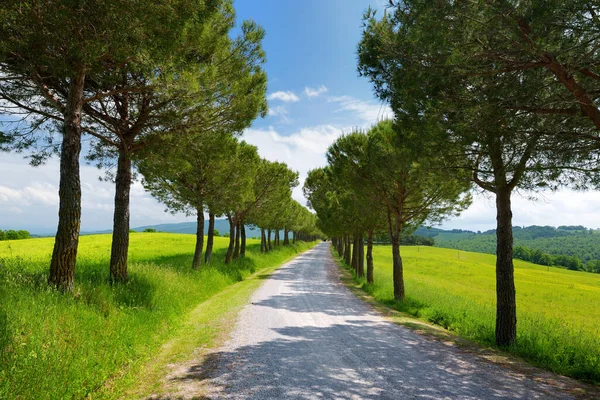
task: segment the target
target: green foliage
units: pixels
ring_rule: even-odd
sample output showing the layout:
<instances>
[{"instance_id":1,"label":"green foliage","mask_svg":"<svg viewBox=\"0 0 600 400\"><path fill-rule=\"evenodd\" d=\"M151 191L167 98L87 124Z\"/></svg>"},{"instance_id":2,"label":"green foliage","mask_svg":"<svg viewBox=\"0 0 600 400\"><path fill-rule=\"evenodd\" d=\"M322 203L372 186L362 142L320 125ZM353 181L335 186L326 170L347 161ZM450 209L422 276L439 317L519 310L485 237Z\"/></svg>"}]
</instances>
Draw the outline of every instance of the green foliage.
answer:
<instances>
[{"instance_id":1,"label":"green foliage","mask_svg":"<svg viewBox=\"0 0 600 400\"><path fill-rule=\"evenodd\" d=\"M532 262L541 265L558 266L574 270L593 272L598 272L598 261L600 257L600 235L597 231L580 227L561 226L557 228L549 226L536 226L522 227L514 226L513 231L515 246L513 253L514 258ZM496 238L495 229L481 233L477 233L469 231L459 232L452 232L448 231L432 232L437 246L472 251L495 254Z\"/></svg>"},{"instance_id":2,"label":"green foliage","mask_svg":"<svg viewBox=\"0 0 600 400\"><path fill-rule=\"evenodd\" d=\"M149 233L156 233L157 231L156 229L152 228L147 228L142 232Z\"/></svg>"},{"instance_id":3,"label":"green foliage","mask_svg":"<svg viewBox=\"0 0 600 400\"><path fill-rule=\"evenodd\" d=\"M0 230L0 241L5 240L15 240L28 239L31 237L29 232L25 230L17 230L19 231L11 230L6 230L4 231Z\"/></svg>"},{"instance_id":4,"label":"green foliage","mask_svg":"<svg viewBox=\"0 0 600 400\"><path fill-rule=\"evenodd\" d=\"M25 240L12 243L10 251L7 244L0 244L0 386L0 398L48 398L118 397L123 387L135 381L142 365L152 358L161 345L175 335L189 312L211 296L265 266L275 266L311 245L304 243L280 248L268 254L261 254L258 241L250 240L246 258L226 265L222 261L227 240L215 238L215 256L210 266L200 271L189 270L195 238L191 235L141 233L131 237L131 279L127 284L112 286L106 277L105 269L109 259L110 235L82 236L74 294L63 294L47 288L45 268L54 242L51 238Z\"/></svg>"},{"instance_id":5,"label":"green foliage","mask_svg":"<svg viewBox=\"0 0 600 400\"><path fill-rule=\"evenodd\" d=\"M597 322L600 318L600 309L596 306L600 300L600 280L597 275L551 267L547 268L522 261L515 261L515 277L518 301L521 306L518 311L519 326L518 339L510 351L554 372L593 382L600 383L600 339ZM407 297L404 302L393 301L392 270L392 259L389 246L376 246L374 250L375 268L375 284L362 286L377 300L399 310L440 325L460 335L488 345L494 346L495 294L494 257L489 255L429 247L406 247L404 251Z\"/></svg>"}]
</instances>

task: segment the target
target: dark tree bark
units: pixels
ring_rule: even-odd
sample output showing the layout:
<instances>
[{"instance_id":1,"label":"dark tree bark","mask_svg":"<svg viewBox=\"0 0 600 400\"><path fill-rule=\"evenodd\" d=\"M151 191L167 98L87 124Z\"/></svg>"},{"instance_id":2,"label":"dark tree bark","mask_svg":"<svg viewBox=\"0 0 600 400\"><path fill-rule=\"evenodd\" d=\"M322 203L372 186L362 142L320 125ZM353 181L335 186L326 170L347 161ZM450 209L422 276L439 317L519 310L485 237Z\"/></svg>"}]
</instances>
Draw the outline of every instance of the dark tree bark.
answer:
<instances>
[{"instance_id":1,"label":"dark tree bark","mask_svg":"<svg viewBox=\"0 0 600 400\"><path fill-rule=\"evenodd\" d=\"M240 250L240 222L235 223L235 243L233 255L233 259L235 260L239 258Z\"/></svg>"},{"instance_id":2,"label":"dark tree bark","mask_svg":"<svg viewBox=\"0 0 600 400\"><path fill-rule=\"evenodd\" d=\"M367 259L367 281L370 285L374 283L374 279L373 272L374 274L373 257L373 231L372 229L368 231L367 248L366 261Z\"/></svg>"},{"instance_id":3,"label":"dark tree bark","mask_svg":"<svg viewBox=\"0 0 600 400\"><path fill-rule=\"evenodd\" d=\"M394 297L395 300L402 301L405 299L405 292L403 276L403 264L400 252L400 243L402 231L402 224L397 215L392 218L390 211L388 209L388 219L389 233L392 245L393 265L393 275Z\"/></svg>"},{"instance_id":4,"label":"dark tree bark","mask_svg":"<svg viewBox=\"0 0 600 400\"><path fill-rule=\"evenodd\" d=\"M298 236L296 231L293 231L293 244L295 244L297 240L297 236Z\"/></svg>"},{"instance_id":5,"label":"dark tree bark","mask_svg":"<svg viewBox=\"0 0 600 400\"><path fill-rule=\"evenodd\" d=\"M359 247L358 242L358 235L354 234L353 237L352 255L351 266L355 274L358 276L358 265L359 261L358 252Z\"/></svg>"},{"instance_id":6,"label":"dark tree bark","mask_svg":"<svg viewBox=\"0 0 600 400\"><path fill-rule=\"evenodd\" d=\"M226 254L225 263L227 264L231 262L233 255L234 250L235 232L235 224L232 217L228 215L227 218L229 222L230 227L229 238L229 244L228 249Z\"/></svg>"},{"instance_id":7,"label":"dark tree bark","mask_svg":"<svg viewBox=\"0 0 600 400\"><path fill-rule=\"evenodd\" d=\"M517 322L516 309L516 293L514 281L514 269L512 257L513 253L512 216L511 205L511 189L497 189L496 197L497 219L497 240L496 283L497 304L496 321L496 327L495 332L497 345L502 346L509 346L515 343L516 339L516 326Z\"/></svg>"},{"instance_id":8,"label":"dark tree bark","mask_svg":"<svg viewBox=\"0 0 600 400\"><path fill-rule=\"evenodd\" d=\"M132 177L131 167L132 167L130 155L123 148L119 152L117 168L114 205L113 228L110 267L110 278L111 282L126 282L128 278L127 264L128 256L130 217L130 192Z\"/></svg>"},{"instance_id":9,"label":"dark tree bark","mask_svg":"<svg viewBox=\"0 0 600 400\"><path fill-rule=\"evenodd\" d=\"M265 253L267 250L266 240L265 229L261 228L261 253Z\"/></svg>"},{"instance_id":10,"label":"dark tree bark","mask_svg":"<svg viewBox=\"0 0 600 400\"><path fill-rule=\"evenodd\" d=\"M338 238L338 253L340 257L344 257L345 251L345 241L343 237L339 237L341 238Z\"/></svg>"},{"instance_id":11,"label":"dark tree bark","mask_svg":"<svg viewBox=\"0 0 600 400\"><path fill-rule=\"evenodd\" d=\"M284 227L284 238L283 245L285 246L289 245L289 232L286 227L285 229Z\"/></svg>"},{"instance_id":12,"label":"dark tree bark","mask_svg":"<svg viewBox=\"0 0 600 400\"><path fill-rule=\"evenodd\" d=\"M272 250L271 233L271 229L268 229L267 239L268 241L268 251L270 251Z\"/></svg>"},{"instance_id":13,"label":"dark tree bark","mask_svg":"<svg viewBox=\"0 0 600 400\"><path fill-rule=\"evenodd\" d=\"M351 252L352 248L351 247L351 241L349 236L345 236L344 238L345 242L344 257L345 262L349 267L351 264Z\"/></svg>"},{"instance_id":14,"label":"dark tree bark","mask_svg":"<svg viewBox=\"0 0 600 400\"><path fill-rule=\"evenodd\" d=\"M358 275L359 277L363 277L365 276L364 263L365 254L364 253L364 237L362 233L359 235L358 244Z\"/></svg>"},{"instance_id":15,"label":"dark tree bark","mask_svg":"<svg viewBox=\"0 0 600 400\"><path fill-rule=\"evenodd\" d=\"M197 221L196 244L195 251L192 266L192 268L197 270L201 267L203 251L204 239L204 214L203 207L198 207L197 212Z\"/></svg>"},{"instance_id":16,"label":"dark tree bark","mask_svg":"<svg viewBox=\"0 0 600 400\"><path fill-rule=\"evenodd\" d=\"M82 69L79 74L72 79L69 85L69 93L64 113L63 139L61 148L59 195L59 221L51 261L48 283L61 291L71 291L74 282L75 270L81 219L81 191L79 157L81 150L81 115L83 104L83 91L85 79L85 74Z\"/></svg>"},{"instance_id":17,"label":"dark tree bark","mask_svg":"<svg viewBox=\"0 0 600 400\"><path fill-rule=\"evenodd\" d=\"M276 229L275 232L275 246L279 246L280 244L280 242L279 229Z\"/></svg>"},{"instance_id":18,"label":"dark tree bark","mask_svg":"<svg viewBox=\"0 0 600 400\"><path fill-rule=\"evenodd\" d=\"M246 251L246 236L245 225L243 221L241 221L240 224L240 235L241 239L240 252L240 257L245 257Z\"/></svg>"},{"instance_id":19,"label":"dark tree bark","mask_svg":"<svg viewBox=\"0 0 600 400\"><path fill-rule=\"evenodd\" d=\"M214 241L215 214L209 213L209 222L207 234L207 245L205 255L205 264L208 264L211 260Z\"/></svg>"}]
</instances>

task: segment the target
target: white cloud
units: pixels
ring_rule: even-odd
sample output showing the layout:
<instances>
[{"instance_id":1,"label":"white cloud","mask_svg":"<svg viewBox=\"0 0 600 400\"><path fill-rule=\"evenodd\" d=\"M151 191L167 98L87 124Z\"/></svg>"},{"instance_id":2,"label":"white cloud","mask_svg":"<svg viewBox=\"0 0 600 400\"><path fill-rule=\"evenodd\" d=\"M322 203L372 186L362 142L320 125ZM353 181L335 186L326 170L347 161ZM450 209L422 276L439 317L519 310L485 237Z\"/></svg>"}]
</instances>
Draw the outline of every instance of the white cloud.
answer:
<instances>
[{"instance_id":1,"label":"white cloud","mask_svg":"<svg viewBox=\"0 0 600 400\"><path fill-rule=\"evenodd\" d=\"M298 102L300 99L294 92L290 91L278 91L268 95L267 99L270 100L277 100L285 102Z\"/></svg>"},{"instance_id":2,"label":"white cloud","mask_svg":"<svg viewBox=\"0 0 600 400\"><path fill-rule=\"evenodd\" d=\"M379 104L360 100L350 96L338 96L336 97L330 97L328 101L339 105L338 111L350 111L354 113L366 123L370 124L374 124L383 119L393 118L393 113L389 105L383 103Z\"/></svg>"},{"instance_id":3,"label":"white cloud","mask_svg":"<svg viewBox=\"0 0 600 400\"><path fill-rule=\"evenodd\" d=\"M289 117L289 112L287 108L282 105L280 106L269 107L268 115L274 117L279 117L280 121L281 122L287 124L291 123L292 121Z\"/></svg>"},{"instance_id":4,"label":"white cloud","mask_svg":"<svg viewBox=\"0 0 600 400\"><path fill-rule=\"evenodd\" d=\"M306 96L311 97L316 97L328 91L328 88L324 85L319 86L321 87L315 88L305 87L304 93L305 91Z\"/></svg>"},{"instance_id":5,"label":"white cloud","mask_svg":"<svg viewBox=\"0 0 600 400\"><path fill-rule=\"evenodd\" d=\"M38 234L54 234L58 220L58 201L59 165L58 159L51 159L45 165L35 168L30 166L18 154L1 154L0 163L0 229L26 229ZM82 202L82 231L92 231L112 228L114 193L114 183L102 182L97 179L103 172L94 167L82 163L81 168ZM176 222L191 220L182 214L174 215L164 212L165 207L148 194L139 182L134 182L131 191L131 227L157 223Z\"/></svg>"}]
</instances>

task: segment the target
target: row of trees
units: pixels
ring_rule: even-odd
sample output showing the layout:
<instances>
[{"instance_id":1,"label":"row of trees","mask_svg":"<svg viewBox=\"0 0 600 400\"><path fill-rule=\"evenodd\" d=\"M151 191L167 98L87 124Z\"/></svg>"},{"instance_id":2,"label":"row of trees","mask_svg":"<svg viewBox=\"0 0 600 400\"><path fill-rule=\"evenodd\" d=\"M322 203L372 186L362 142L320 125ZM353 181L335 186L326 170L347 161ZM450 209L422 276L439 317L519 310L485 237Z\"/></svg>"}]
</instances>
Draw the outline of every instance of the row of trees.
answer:
<instances>
[{"instance_id":1,"label":"row of trees","mask_svg":"<svg viewBox=\"0 0 600 400\"><path fill-rule=\"evenodd\" d=\"M5 240L13 240L26 239L30 238L30 232L29 232L25 230L17 230L19 231L11 230L0 230L0 241Z\"/></svg>"},{"instance_id":2,"label":"row of trees","mask_svg":"<svg viewBox=\"0 0 600 400\"><path fill-rule=\"evenodd\" d=\"M0 149L17 151L32 150L31 163L38 165L55 152L60 153L59 220L50 269L49 283L61 290L70 290L73 284L81 219L81 187L79 170L83 136L87 136L87 159L107 169L107 177L115 181L114 215L109 278L114 282L126 282L129 238L129 199L135 164L147 175L147 184L153 191L161 173L168 183L178 168L195 168L202 175L230 173L236 175L222 185L245 182L260 163L255 150L234 138L258 116L267 114L266 75L263 69L265 54L261 47L265 31L253 21L244 21L236 36L231 33L236 21L232 0L170 0L151 3L132 0L95 2L34 1L7 0L0 3L0 113L10 116L5 122L10 128L0 133ZM188 198L187 206L199 210L205 207L215 216L226 212L237 226L256 217L250 216L251 184L238 188L230 203L213 204L208 198L202 204ZM211 153L240 157L235 168L206 171L193 159L180 160L187 148L196 155ZM279 174L265 161L265 174ZM248 170L243 162L248 157Z\"/></svg>"},{"instance_id":3,"label":"row of trees","mask_svg":"<svg viewBox=\"0 0 600 400\"><path fill-rule=\"evenodd\" d=\"M398 136L391 121L382 121L366 132L356 131L339 138L327 151L328 166L310 171L304 186L304 192L312 208L317 212L320 228L332 238L334 246L347 263L353 267L359 277L364 277L364 238L366 234L367 250L366 254L367 266L366 277L368 283L373 283L373 256L372 252L374 237L379 236L381 231L386 232L392 245L394 298L401 301L405 298L402 258L400 248L404 237L425 222L438 223L448 216L457 214L470 204L469 185L468 181L448 172L442 165L443 158L432 157Z\"/></svg>"},{"instance_id":4,"label":"row of trees","mask_svg":"<svg viewBox=\"0 0 600 400\"><path fill-rule=\"evenodd\" d=\"M173 212L183 212L197 217L197 239L192 268L199 269L203 261L207 263L211 261L215 231L215 216L225 216L229 223L229 245L224 262L246 256L246 225L253 225L261 228L261 251L266 252L280 244L279 232L284 231L283 246L290 243L289 232L293 233L293 243L299 238L308 239L318 234L314 215L291 197L292 189L298 185L298 173L291 170L284 163L268 161L259 157L256 147L239 140L230 134L222 133L188 135L175 145L169 140L156 148L139 162L138 167L143 176L143 186ZM207 244L204 251L205 212L209 215ZM273 233L274 244L270 241Z\"/></svg>"},{"instance_id":5,"label":"row of trees","mask_svg":"<svg viewBox=\"0 0 600 400\"><path fill-rule=\"evenodd\" d=\"M428 154L438 154L444 158L448 169L469 178L477 188L494 196L497 210L496 269L496 343L507 347L515 342L517 317L514 278L511 197L516 190L554 189L564 185L581 188L597 184L600 135L600 71L600 48L600 4L583 0L562 1L552 0L529 2L506 0L479 2L441 0L437 1L405 0L401 2L392 1L385 15L379 19L371 9L365 15L363 36L358 48L359 72L370 79L378 96L389 103L394 111L397 137Z\"/></svg>"}]
</instances>

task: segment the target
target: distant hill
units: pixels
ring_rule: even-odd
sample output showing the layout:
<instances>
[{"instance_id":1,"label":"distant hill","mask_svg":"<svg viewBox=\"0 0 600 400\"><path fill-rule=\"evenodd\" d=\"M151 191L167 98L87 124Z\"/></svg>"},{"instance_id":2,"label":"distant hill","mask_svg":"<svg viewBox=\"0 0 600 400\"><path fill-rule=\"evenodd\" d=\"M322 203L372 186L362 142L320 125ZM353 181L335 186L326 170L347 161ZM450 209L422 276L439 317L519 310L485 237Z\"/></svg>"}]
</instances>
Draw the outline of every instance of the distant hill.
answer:
<instances>
[{"instance_id":1,"label":"distant hill","mask_svg":"<svg viewBox=\"0 0 600 400\"><path fill-rule=\"evenodd\" d=\"M156 229L156 231L162 232L186 234L196 234L197 224L196 222L185 222L181 223L160 224L141 226L132 228L133 231L141 232L149 228ZM225 219L215 219L215 229L219 232L221 236L229 233L229 222ZM246 226L246 234L248 238L260 238L260 230L253 227ZM113 230L102 230L104 231L87 232L86 234L111 233ZM206 235L208 231L208 221L205 221L204 232Z\"/></svg>"},{"instance_id":2,"label":"distant hill","mask_svg":"<svg viewBox=\"0 0 600 400\"><path fill-rule=\"evenodd\" d=\"M585 262L592 260L600 260L600 231L586 228L582 226L561 226L557 227L532 225L527 227L513 226L514 246L521 246L536 250L553 255L575 256ZM495 254L496 244L496 238L495 229L483 232L477 232L465 230L449 230L418 228L415 234L424 236L433 237L436 246L471 251Z\"/></svg>"}]
</instances>

